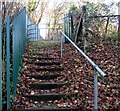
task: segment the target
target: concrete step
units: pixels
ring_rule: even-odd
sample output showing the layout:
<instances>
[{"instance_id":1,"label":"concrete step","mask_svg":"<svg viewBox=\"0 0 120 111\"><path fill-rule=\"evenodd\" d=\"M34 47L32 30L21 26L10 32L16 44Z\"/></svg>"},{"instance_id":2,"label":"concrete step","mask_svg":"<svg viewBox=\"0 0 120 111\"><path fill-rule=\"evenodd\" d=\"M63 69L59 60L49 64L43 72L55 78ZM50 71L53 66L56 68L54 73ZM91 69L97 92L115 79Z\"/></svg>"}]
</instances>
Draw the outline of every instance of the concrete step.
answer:
<instances>
[{"instance_id":1,"label":"concrete step","mask_svg":"<svg viewBox=\"0 0 120 111\"><path fill-rule=\"evenodd\" d=\"M39 79L43 80L47 80L54 79L58 77L62 76L64 75L55 74L53 75L25 75L31 78Z\"/></svg>"},{"instance_id":2,"label":"concrete step","mask_svg":"<svg viewBox=\"0 0 120 111\"><path fill-rule=\"evenodd\" d=\"M32 67L34 68L29 68L27 69L38 71L38 72L41 71L63 71L65 69L63 68L38 68Z\"/></svg>"},{"instance_id":3,"label":"concrete step","mask_svg":"<svg viewBox=\"0 0 120 111\"><path fill-rule=\"evenodd\" d=\"M28 56L23 56L26 58L34 59L37 60L35 59L42 60L55 60L57 58L45 57L36 57L32 56L34 57Z\"/></svg>"},{"instance_id":4,"label":"concrete step","mask_svg":"<svg viewBox=\"0 0 120 111\"><path fill-rule=\"evenodd\" d=\"M73 95L74 94L65 95L67 94L60 94L52 93L54 94L51 93L49 94L41 94L27 95L23 95L21 96L31 99L29 100L38 101L43 101L56 100L60 100L60 99L69 97Z\"/></svg>"},{"instance_id":5,"label":"concrete step","mask_svg":"<svg viewBox=\"0 0 120 111\"><path fill-rule=\"evenodd\" d=\"M60 63L58 62L34 62L34 64L42 66L49 65L60 65Z\"/></svg>"},{"instance_id":6,"label":"concrete step","mask_svg":"<svg viewBox=\"0 0 120 111\"><path fill-rule=\"evenodd\" d=\"M27 84L31 87L29 88L38 89L46 90L49 89L53 89L61 87L64 85L67 85L67 83L30 83L32 84Z\"/></svg>"},{"instance_id":7,"label":"concrete step","mask_svg":"<svg viewBox=\"0 0 120 111\"><path fill-rule=\"evenodd\" d=\"M29 64L33 64L42 66L51 65L60 65L60 63L58 62L44 62L34 61L36 62L32 61L25 61Z\"/></svg>"},{"instance_id":8,"label":"concrete step","mask_svg":"<svg viewBox=\"0 0 120 111\"><path fill-rule=\"evenodd\" d=\"M40 55L45 56L43 55L48 55L48 54L37 52L29 52L26 54L33 55Z\"/></svg>"}]
</instances>

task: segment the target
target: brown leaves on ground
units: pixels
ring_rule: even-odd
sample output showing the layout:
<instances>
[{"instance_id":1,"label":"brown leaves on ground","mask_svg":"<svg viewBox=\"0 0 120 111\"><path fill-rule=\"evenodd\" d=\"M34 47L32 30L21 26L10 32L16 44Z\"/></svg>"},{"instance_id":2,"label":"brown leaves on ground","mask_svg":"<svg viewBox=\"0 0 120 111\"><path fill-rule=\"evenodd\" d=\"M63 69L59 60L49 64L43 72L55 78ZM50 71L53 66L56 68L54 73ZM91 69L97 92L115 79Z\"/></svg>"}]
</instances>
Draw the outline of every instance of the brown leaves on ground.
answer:
<instances>
[{"instance_id":1,"label":"brown leaves on ground","mask_svg":"<svg viewBox=\"0 0 120 111\"><path fill-rule=\"evenodd\" d=\"M94 70L90 63L70 44L66 44L64 45L63 58L60 58L60 48L59 43L58 45L39 48L39 52L46 53L50 54L47 57L59 58L53 61L57 62L60 61L61 63L61 67L64 67L64 71L57 72L53 72L43 71L37 72L33 70L32 71L27 69L27 68L32 67L45 67L43 66L38 66L34 64L30 64L26 62L29 61L35 61L34 59L26 58L24 58L23 67L26 70L23 70L20 74L18 86L18 92L16 98L16 100L13 106L13 108L18 107L22 108L35 107L39 107L43 105L43 104L47 104L51 105L55 103L57 106L55 107L81 107L87 109L93 109L93 104L94 96L93 92L94 88L93 84ZM103 46L101 43L100 45L95 47L94 51L88 52L87 55L104 71L107 75L108 76L104 78L99 75L101 74L98 74L98 87L99 85L98 92L98 105L100 110L111 109L116 109L120 110L120 105L119 107L120 101L119 91L120 87L119 80L120 80L119 71L119 61L120 59L118 55L115 51L117 51L117 49L116 48L112 48L108 46ZM51 92L63 94L75 94L74 96L70 96L70 97L59 100L52 101L48 101L47 103L42 102L44 101L38 102L32 101L21 96L21 95L26 94L40 94L51 93ZM26 83L43 83L46 82L50 82L55 83L53 82L62 83L69 83L69 85L65 85L59 88L48 90L40 90L30 89L28 84ZM65 75L52 80L37 80L33 78L31 80L29 77L25 76L27 74L33 74L45 75L49 74L50 75L54 74L58 74ZM55 67L59 67L59 66L54 65L52 66L45 66L46 68ZM28 50L32 49L28 48L25 54L25 56L31 56L27 54ZM40 60L44 62L48 62L50 60ZM41 61L37 59L36 59L36 61Z\"/></svg>"}]
</instances>

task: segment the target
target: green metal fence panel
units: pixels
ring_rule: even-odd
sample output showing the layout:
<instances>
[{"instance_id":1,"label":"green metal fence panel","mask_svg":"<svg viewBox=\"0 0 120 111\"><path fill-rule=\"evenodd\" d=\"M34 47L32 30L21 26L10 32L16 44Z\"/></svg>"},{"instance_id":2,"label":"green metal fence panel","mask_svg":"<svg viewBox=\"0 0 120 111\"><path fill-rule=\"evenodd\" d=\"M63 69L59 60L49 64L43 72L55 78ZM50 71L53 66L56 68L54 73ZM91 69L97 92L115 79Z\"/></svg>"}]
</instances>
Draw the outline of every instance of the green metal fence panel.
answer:
<instances>
[{"instance_id":1,"label":"green metal fence panel","mask_svg":"<svg viewBox=\"0 0 120 111\"><path fill-rule=\"evenodd\" d=\"M22 58L22 56L24 52L26 43L26 38L27 40L26 35L26 31L27 33L26 28L26 9L24 8L23 10L14 16L14 19L12 24L13 28L12 34L13 36L12 40L14 41L12 41L13 45L12 43L13 47L13 53L12 57L13 63L13 81L12 79L13 85L13 90L12 88L13 98L16 94L16 92L18 77L19 69L21 64Z\"/></svg>"},{"instance_id":2,"label":"green metal fence panel","mask_svg":"<svg viewBox=\"0 0 120 111\"><path fill-rule=\"evenodd\" d=\"M2 110L2 19L0 17L0 111Z\"/></svg>"},{"instance_id":3,"label":"green metal fence panel","mask_svg":"<svg viewBox=\"0 0 120 111\"><path fill-rule=\"evenodd\" d=\"M6 17L6 87L7 91L6 89L7 93L7 110L11 109L10 108L10 17L8 14Z\"/></svg>"},{"instance_id":4,"label":"green metal fence panel","mask_svg":"<svg viewBox=\"0 0 120 111\"><path fill-rule=\"evenodd\" d=\"M3 82L6 82L6 110L10 110L11 102L11 96L12 96L14 100L14 98L16 94L17 83L18 81L19 72L22 66L21 67L22 61L22 55L24 54L25 48L27 41L27 35L28 29L27 25L28 25L26 21L29 20L30 22L29 18L26 13L26 8L22 8L24 9L19 12L20 13L16 13L11 19L9 15L6 16L6 26L5 24L6 32L6 41L5 39L6 45L6 50L5 48L6 53L5 57L6 67L6 81ZM0 17L0 111L2 111L2 78L2 20ZM29 29L30 27L29 33L33 33L31 37L31 39L33 35L36 42L40 37L39 28L37 27L33 24L33 27L30 26ZM10 36L10 28L12 28L12 36ZM11 80L10 76L11 78L12 76L12 85L11 83L10 78ZM10 68L12 68L12 73L10 72ZM12 24L10 24L10 20L12 20ZM30 30L33 28L34 31ZM31 21L29 25L32 23ZM13 44L12 45L12 46L9 45ZM12 61L9 60L12 59ZM12 54L11 52L12 50ZM11 84L12 86L11 88ZM10 89L12 88L12 90Z\"/></svg>"},{"instance_id":5,"label":"green metal fence panel","mask_svg":"<svg viewBox=\"0 0 120 111\"><path fill-rule=\"evenodd\" d=\"M67 36L67 25L66 14L64 16L64 32ZM67 40L65 37L65 44Z\"/></svg>"},{"instance_id":6,"label":"green metal fence panel","mask_svg":"<svg viewBox=\"0 0 120 111\"><path fill-rule=\"evenodd\" d=\"M66 35L72 40L74 40L74 36L73 38L74 34L74 28L73 21L73 17L71 13L67 13L69 14L65 14L64 17L64 31L65 35ZM65 37L65 43L69 43L69 42Z\"/></svg>"},{"instance_id":7,"label":"green metal fence panel","mask_svg":"<svg viewBox=\"0 0 120 111\"><path fill-rule=\"evenodd\" d=\"M65 32L65 34L70 37L71 33L70 30L71 32L70 27L71 26L70 23L71 25L70 20L70 14L66 14L64 20L65 18L64 22L65 26L64 24ZM69 42L65 37L65 43L69 43Z\"/></svg>"}]
</instances>

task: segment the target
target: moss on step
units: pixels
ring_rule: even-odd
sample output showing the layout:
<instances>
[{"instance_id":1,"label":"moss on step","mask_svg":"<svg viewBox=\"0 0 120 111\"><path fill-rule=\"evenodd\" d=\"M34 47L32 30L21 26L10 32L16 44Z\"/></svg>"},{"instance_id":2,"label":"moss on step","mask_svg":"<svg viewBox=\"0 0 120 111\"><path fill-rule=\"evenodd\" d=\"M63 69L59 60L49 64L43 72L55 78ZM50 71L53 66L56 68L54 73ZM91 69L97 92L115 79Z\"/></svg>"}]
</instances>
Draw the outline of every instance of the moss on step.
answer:
<instances>
[{"instance_id":1,"label":"moss on step","mask_svg":"<svg viewBox=\"0 0 120 111\"><path fill-rule=\"evenodd\" d=\"M59 42L33 42L28 45L31 47L36 48L37 46L37 48L49 46L54 46L59 45Z\"/></svg>"}]
</instances>

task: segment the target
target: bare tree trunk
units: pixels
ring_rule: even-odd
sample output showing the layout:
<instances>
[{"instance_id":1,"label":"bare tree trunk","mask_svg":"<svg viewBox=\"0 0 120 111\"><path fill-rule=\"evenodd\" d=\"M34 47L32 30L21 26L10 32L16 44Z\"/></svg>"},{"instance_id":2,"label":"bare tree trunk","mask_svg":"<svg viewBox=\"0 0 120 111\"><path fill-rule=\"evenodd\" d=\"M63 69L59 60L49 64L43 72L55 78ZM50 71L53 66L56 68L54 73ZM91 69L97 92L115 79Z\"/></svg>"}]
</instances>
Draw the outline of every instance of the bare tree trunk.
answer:
<instances>
[{"instance_id":1,"label":"bare tree trunk","mask_svg":"<svg viewBox=\"0 0 120 111\"><path fill-rule=\"evenodd\" d=\"M49 2L44 3L46 2L42 2L41 5L41 9L39 18L36 24L38 25L40 23L43 16L45 10Z\"/></svg>"},{"instance_id":2,"label":"bare tree trunk","mask_svg":"<svg viewBox=\"0 0 120 111\"><path fill-rule=\"evenodd\" d=\"M110 17L109 18L108 16L106 25L105 29L105 33L104 38L105 44L107 44L107 40L108 36L107 37L108 28ZM109 44L109 41L108 42Z\"/></svg>"},{"instance_id":3,"label":"bare tree trunk","mask_svg":"<svg viewBox=\"0 0 120 111\"><path fill-rule=\"evenodd\" d=\"M87 27L86 23L87 25L86 20L86 6L83 6L83 32L84 44L84 51L86 54L88 45L87 38L87 36L86 38L87 34Z\"/></svg>"},{"instance_id":4,"label":"bare tree trunk","mask_svg":"<svg viewBox=\"0 0 120 111\"><path fill-rule=\"evenodd\" d=\"M120 16L118 19L119 23L118 28L118 40L117 41L118 45L119 46L120 44ZM118 47L118 53L119 51L119 47Z\"/></svg>"},{"instance_id":5,"label":"bare tree trunk","mask_svg":"<svg viewBox=\"0 0 120 111\"><path fill-rule=\"evenodd\" d=\"M77 39L80 26L83 16L83 12L80 17L77 29L75 37L75 44L77 41Z\"/></svg>"},{"instance_id":6,"label":"bare tree trunk","mask_svg":"<svg viewBox=\"0 0 120 111\"><path fill-rule=\"evenodd\" d=\"M105 38L107 35L108 27L110 18L109 16L107 19L107 21L105 29Z\"/></svg>"}]
</instances>

